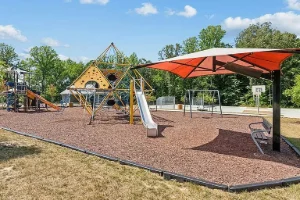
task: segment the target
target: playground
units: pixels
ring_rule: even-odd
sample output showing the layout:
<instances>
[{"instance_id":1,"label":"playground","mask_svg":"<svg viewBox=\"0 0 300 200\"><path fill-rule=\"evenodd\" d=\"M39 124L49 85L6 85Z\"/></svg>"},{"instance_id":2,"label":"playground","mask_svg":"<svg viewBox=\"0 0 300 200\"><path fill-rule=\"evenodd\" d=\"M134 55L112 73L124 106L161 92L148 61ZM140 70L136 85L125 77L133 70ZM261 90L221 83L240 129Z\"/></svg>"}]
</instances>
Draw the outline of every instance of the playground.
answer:
<instances>
[{"instance_id":1,"label":"playground","mask_svg":"<svg viewBox=\"0 0 300 200\"><path fill-rule=\"evenodd\" d=\"M189 55L179 56L168 60L133 67L112 42L108 47L97 59L92 61L74 81L64 90L65 95L60 105L52 103L41 96L39 91L33 90L26 78L31 76L28 72L12 68L6 71L5 90L2 94L6 97L6 110L0 110L1 124L5 129L32 135L62 146L95 153L111 160L138 165L146 166L159 173L167 179L177 177L181 180L197 179L198 183L202 181L200 185L232 191L237 191L245 189L260 189L265 186L254 186L270 181L269 187L299 182L300 172L300 160L297 153L285 138L281 138L280 119L280 73L277 69L282 61L296 52L287 50L273 51L265 49L211 49ZM145 67L159 69L171 72L183 78L203 76L213 74L228 74L237 73L256 78L263 78L272 80L273 86L273 125L264 118L250 115L232 115L224 114L222 110L220 90L186 89L183 99L183 105L175 112L175 98L162 98L160 105L171 102L173 111L164 111L150 108L149 99L155 90L137 69ZM262 71L259 63L264 61L266 57L277 58ZM260 94L266 89L258 85L252 90L258 102ZM76 100L78 106L74 107L71 103L71 96ZM112 50L116 54L112 56L107 54ZM242 186L246 184L255 184L253 186ZM248 66L249 62L253 62L252 67Z\"/></svg>"},{"instance_id":2,"label":"playground","mask_svg":"<svg viewBox=\"0 0 300 200\"><path fill-rule=\"evenodd\" d=\"M160 136L155 138L146 137L145 131L137 112L135 116L136 125L132 126L128 122L128 117L114 110L109 110L95 119L92 125L87 125L89 120L86 116L85 110L81 108L69 108L62 112L23 113L17 114L9 112L1 111L0 115L2 120L1 125L14 130L41 136L47 139L53 140L121 159L127 160L155 168L227 185L231 185L251 183L282 179L300 175L300 160L292 150L283 141L281 153L272 151L271 145L263 145L265 154L259 153L250 136L248 125L253 122L261 121L260 117L230 115L208 114L198 112L194 114L192 119L188 116L184 117L182 112L170 112L156 111L152 112L153 119L160 125Z\"/></svg>"}]
</instances>

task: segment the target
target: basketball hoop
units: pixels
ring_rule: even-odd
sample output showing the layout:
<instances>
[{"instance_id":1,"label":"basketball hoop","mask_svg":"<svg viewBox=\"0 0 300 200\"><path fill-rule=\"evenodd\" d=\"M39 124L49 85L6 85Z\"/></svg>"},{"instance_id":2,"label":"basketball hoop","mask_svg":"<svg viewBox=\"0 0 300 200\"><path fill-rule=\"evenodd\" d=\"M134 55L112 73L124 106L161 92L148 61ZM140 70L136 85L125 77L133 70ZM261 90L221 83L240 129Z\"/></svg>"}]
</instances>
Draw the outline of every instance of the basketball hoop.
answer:
<instances>
[{"instance_id":1,"label":"basketball hoop","mask_svg":"<svg viewBox=\"0 0 300 200\"><path fill-rule=\"evenodd\" d=\"M255 85L257 86L252 86L252 89L253 97L256 103L256 107L258 108L258 114L259 114L260 98L262 92L265 92L265 85Z\"/></svg>"}]
</instances>

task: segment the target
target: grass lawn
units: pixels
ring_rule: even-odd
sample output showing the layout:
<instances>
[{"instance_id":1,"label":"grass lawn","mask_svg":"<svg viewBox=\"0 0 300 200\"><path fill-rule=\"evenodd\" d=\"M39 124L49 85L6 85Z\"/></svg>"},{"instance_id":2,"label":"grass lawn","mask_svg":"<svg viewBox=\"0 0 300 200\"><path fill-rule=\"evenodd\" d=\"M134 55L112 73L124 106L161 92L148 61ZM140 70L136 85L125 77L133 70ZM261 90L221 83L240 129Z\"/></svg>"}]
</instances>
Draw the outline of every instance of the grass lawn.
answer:
<instances>
[{"instance_id":1,"label":"grass lawn","mask_svg":"<svg viewBox=\"0 0 300 200\"><path fill-rule=\"evenodd\" d=\"M282 135L283 135L294 145L300 149L300 131L299 133L300 127L300 119L290 118L281 118L281 127ZM272 122L272 118L270 117L265 117L271 124Z\"/></svg>"},{"instance_id":2,"label":"grass lawn","mask_svg":"<svg viewBox=\"0 0 300 200\"><path fill-rule=\"evenodd\" d=\"M300 184L284 188L256 191L258 192L235 194L206 188L188 183L180 183L173 181L166 181L160 176L144 170L122 165L61 147L11 133L6 131L0 130L0 199L110 199L114 200L119 199L209 199L300 199ZM283 129L285 135L289 138L293 138L292 142L300 147L300 136L298 132L300 125L296 119L282 119Z\"/></svg>"}]
</instances>

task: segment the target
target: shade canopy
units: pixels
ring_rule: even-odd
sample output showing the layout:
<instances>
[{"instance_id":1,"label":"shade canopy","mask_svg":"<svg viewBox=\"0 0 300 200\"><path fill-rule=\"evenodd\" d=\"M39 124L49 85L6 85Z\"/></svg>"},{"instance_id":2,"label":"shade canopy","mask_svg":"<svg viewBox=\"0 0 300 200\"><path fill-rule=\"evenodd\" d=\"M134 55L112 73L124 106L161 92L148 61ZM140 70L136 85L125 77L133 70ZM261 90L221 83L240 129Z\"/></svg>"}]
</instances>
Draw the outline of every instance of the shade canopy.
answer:
<instances>
[{"instance_id":1,"label":"shade canopy","mask_svg":"<svg viewBox=\"0 0 300 200\"><path fill-rule=\"evenodd\" d=\"M169 59L163 60L153 63L136 66L135 68L139 68L144 67L168 71L177 75L183 78L189 78L208 75L227 74L235 74L234 70L229 70L228 64L232 64L247 69L260 71L262 73L269 73L275 70L280 70L281 63L295 53L300 53L300 48L294 49L272 49L250 48L213 48L210 49L180 56Z\"/></svg>"}]
</instances>

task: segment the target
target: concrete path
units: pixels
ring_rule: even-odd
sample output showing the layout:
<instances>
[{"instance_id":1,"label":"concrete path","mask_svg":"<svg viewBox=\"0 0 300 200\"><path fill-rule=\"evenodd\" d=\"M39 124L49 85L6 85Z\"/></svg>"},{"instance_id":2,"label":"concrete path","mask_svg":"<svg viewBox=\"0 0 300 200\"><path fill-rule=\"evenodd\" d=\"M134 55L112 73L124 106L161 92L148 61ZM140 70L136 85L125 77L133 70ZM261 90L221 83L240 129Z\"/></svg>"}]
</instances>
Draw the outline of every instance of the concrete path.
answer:
<instances>
[{"instance_id":1,"label":"concrete path","mask_svg":"<svg viewBox=\"0 0 300 200\"><path fill-rule=\"evenodd\" d=\"M254 107L248 107L228 106L222 106L222 110L223 114L236 114L241 115L268 116L272 116L272 108L260 108L258 114L258 108ZM282 117L293 118L300 118L300 109L285 108L281 108L281 115ZM175 109L174 110L174 106L168 106L158 107L158 110L162 110L179 111L183 112L183 110L178 110L178 105L175 105ZM199 107L197 106L192 106L192 110L193 112L197 112ZM214 112L220 112L220 108L218 107L214 107ZM186 112L188 113L190 110L190 106L186 105ZM155 109L155 105L151 105L150 107L151 109ZM206 108L207 111L211 112L211 108Z\"/></svg>"}]
</instances>

